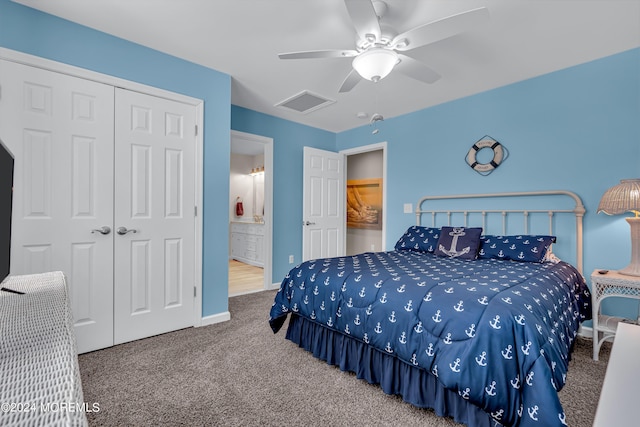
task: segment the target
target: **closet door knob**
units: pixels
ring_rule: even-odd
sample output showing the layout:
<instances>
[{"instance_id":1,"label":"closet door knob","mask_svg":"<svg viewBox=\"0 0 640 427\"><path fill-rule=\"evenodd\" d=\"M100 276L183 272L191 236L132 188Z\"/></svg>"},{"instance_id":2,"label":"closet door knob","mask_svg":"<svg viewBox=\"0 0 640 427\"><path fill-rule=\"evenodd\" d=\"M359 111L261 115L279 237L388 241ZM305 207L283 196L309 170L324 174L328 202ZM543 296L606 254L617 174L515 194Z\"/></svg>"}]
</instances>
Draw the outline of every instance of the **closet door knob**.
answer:
<instances>
[{"instance_id":1,"label":"closet door knob","mask_svg":"<svg viewBox=\"0 0 640 427\"><path fill-rule=\"evenodd\" d=\"M108 226L102 226L101 228L97 229L92 229L91 232L92 234L97 232L103 235L107 235L111 232L111 228Z\"/></svg>"},{"instance_id":2,"label":"closet door knob","mask_svg":"<svg viewBox=\"0 0 640 427\"><path fill-rule=\"evenodd\" d=\"M125 227L121 227L123 226L119 227L118 227L116 231L118 235L125 235L130 232L135 233L137 233L137 230L133 229L128 229Z\"/></svg>"}]
</instances>

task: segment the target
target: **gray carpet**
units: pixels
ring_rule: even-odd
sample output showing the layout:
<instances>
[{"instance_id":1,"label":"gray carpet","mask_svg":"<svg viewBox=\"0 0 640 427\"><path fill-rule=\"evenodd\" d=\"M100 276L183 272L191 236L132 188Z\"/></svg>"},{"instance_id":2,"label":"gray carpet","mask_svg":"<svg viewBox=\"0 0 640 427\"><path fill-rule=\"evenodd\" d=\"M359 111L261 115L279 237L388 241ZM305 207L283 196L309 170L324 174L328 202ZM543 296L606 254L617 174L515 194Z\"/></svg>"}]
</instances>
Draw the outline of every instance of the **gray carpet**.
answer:
<instances>
[{"instance_id":1,"label":"gray carpet","mask_svg":"<svg viewBox=\"0 0 640 427\"><path fill-rule=\"evenodd\" d=\"M275 292L269 291L230 298L231 321L200 328L191 328L137 341L79 356L85 402L99 404L100 412L88 413L90 426L265 426L306 425L350 426L354 424L372 426L455 426L460 424L438 417L428 410L419 409L405 403L398 397L384 394L381 389L323 362L284 338L284 329L274 336L267 323L268 314ZM600 363L591 359L591 340L579 339L570 366L567 383L560 395L567 415L567 423L573 427L591 427L611 345L603 346Z\"/></svg>"}]
</instances>

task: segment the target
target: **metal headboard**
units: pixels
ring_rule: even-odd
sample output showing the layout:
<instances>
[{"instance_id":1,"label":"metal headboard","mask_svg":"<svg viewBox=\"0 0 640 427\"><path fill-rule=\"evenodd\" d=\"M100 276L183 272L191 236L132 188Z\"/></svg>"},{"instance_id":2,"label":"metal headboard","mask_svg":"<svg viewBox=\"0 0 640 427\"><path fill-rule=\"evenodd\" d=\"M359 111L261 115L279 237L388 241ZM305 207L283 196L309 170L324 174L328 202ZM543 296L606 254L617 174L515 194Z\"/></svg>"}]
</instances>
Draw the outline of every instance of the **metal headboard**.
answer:
<instances>
[{"instance_id":1,"label":"metal headboard","mask_svg":"<svg viewBox=\"0 0 640 427\"><path fill-rule=\"evenodd\" d=\"M511 214L519 214L523 216L524 224L524 234L528 234L529 226L529 216L533 213L546 213L549 217L549 234L554 235L553 220L556 213L571 213L575 214L576 236L576 267L582 274L583 270L583 216L586 211L580 197L573 192L561 190L548 191L516 192L454 195L426 196L419 200L416 207L416 224L421 225L422 215L431 214L432 220L432 226L436 226L436 218L438 214L447 216L447 225L451 225L451 218L455 213L463 216L464 226L468 226L469 214L480 214L483 227L486 231L487 216L491 214L502 214L502 230L500 234L507 234L507 217ZM487 198L516 198L539 197L553 196L570 197L575 203L574 209L558 209L554 208L540 209L426 209L422 207L426 202L438 200L458 200ZM545 203L550 204L548 198Z\"/></svg>"}]
</instances>

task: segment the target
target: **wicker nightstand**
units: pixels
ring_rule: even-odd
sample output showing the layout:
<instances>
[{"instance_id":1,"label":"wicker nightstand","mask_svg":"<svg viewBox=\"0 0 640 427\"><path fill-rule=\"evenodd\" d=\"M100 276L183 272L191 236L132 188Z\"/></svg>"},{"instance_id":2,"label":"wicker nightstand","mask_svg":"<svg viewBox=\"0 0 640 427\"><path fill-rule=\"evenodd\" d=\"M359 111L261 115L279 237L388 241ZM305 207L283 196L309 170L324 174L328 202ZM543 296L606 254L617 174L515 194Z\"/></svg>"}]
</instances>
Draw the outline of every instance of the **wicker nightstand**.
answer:
<instances>
[{"instance_id":1,"label":"wicker nightstand","mask_svg":"<svg viewBox=\"0 0 640 427\"><path fill-rule=\"evenodd\" d=\"M606 339L614 337L619 322L638 323L636 319L628 319L600 314L600 307L601 303L605 298L612 297L618 297L640 299L640 277L619 274L617 271L610 271L604 275L597 272L600 270L594 270L591 276L592 290L593 336L593 359L597 361L599 356L599 351L602 344Z\"/></svg>"}]
</instances>

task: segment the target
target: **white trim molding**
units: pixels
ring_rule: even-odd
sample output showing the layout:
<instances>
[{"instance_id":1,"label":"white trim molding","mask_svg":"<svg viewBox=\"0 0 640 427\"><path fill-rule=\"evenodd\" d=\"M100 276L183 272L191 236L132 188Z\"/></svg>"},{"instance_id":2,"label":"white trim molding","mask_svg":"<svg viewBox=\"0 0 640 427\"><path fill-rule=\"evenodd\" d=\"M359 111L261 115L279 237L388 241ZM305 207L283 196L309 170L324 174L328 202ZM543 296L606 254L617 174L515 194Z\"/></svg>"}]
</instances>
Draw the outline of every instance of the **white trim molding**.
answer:
<instances>
[{"instance_id":1,"label":"white trim molding","mask_svg":"<svg viewBox=\"0 0 640 427\"><path fill-rule=\"evenodd\" d=\"M224 322L228 321L232 318L229 311L225 311L225 312L203 317L199 325L194 326L206 326Z\"/></svg>"},{"instance_id":2,"label":"white trim molding","mask_svg":"<svg viewBox=\"0 0 640 427\"><path fill-rule=\"evenodd\" d=\"M338 151L346 157L349 156L373 151L382 150L383 159L382 160L382 181L383 179L382 211L387 213L387 141L377 143ZM386 250L386 223L388 215L383 214L382 223L381 250ZM346 182L346 174L345 176L345 184ZM346 236L345 238L345 245L346 243Z\"/></svg>"},{"instance_id":3,"label":"white trim molding","mask_svg":"<svg viewBox=\"0 0 640 427\"><path fill-rule=\"evenodd\" d=\"M268 285L267 290L279 290L281 285L281 283L279 282L273 282L269 287Z\"/></svg>"},{"instance_id":4,"label":"white trim molding","mask_svg":"<svg viewBox=\"0 0 640 427\"><path fill-rule=\"evenodd\" d=\"M264 230L264 241L263 278L263 288L260 290L271 289L269 284L272 280L272 264L273 242L273 138L234 130L230 130L230 143L234 138L259 143L263 145L265 175L264 180L264 210L263 214ZM231 253L228 258L231 259Z\"/></svg>"}]
</instances>

